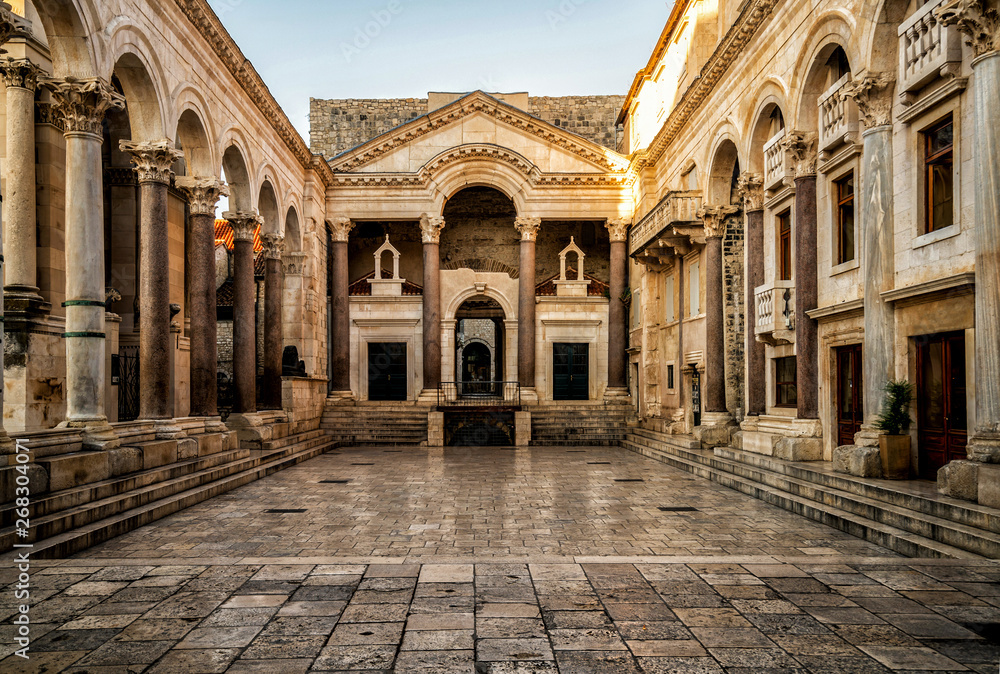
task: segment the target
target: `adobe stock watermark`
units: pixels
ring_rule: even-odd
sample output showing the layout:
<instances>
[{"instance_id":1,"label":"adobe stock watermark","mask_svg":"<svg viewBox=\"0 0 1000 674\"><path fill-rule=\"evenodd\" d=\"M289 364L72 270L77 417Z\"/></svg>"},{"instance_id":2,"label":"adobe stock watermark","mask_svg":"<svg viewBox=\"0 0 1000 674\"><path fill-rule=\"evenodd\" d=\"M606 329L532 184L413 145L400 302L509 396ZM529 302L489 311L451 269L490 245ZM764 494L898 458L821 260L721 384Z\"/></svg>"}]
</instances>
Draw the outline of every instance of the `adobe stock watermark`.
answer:
<instances>
[{"instance_id":1,"label":"adobe stock watermark","mask_svg":"<svg viewBox=\"0 0 1000 674\"><path fill-rule=\"evenodd\" d=\"M217 16L221 19L230 12L243 4L244 0L215 0L211 3Z\"/></svg>"},{"instance_id":2,"label":"adobe stock watermark","mask_svg":"<svg viewBox=\"0 0 1000 674\"><path fill-rule=\"evenodd\" d=\"M349 64L366 49L390 26L394 19L402 13L405 8L402 0L390 0L382 10L375 10L370 13L372 19L361 25L355 27L353 38L351 42L341 42L340 49L345 62Z\"/></svg>"},{"instance_id":3,"label":"adobe stock watermark","mask_svg":"<svg viewBox=\"0 0 1000 674\"><path fill-rule=\"evenodd\" d=\"M546 10L545 15L551 29L555 30L570 19L578 10L583 5L590 1L588 0L561 0L555 9Z\"/></svg>"},{"instance_id":4,"label":"adobe stock watermark","mask_svg":"<svg viewBox=\"0 0 1000 674\"><path fill-rule=\"evenodd\" d=\"M17 607L17 612L12 620L17 629L13 640L19 648L14 655L29 660L30 631L30 550L33 546L28 543L18 543L13 546L17 552L14 562L18 572L17 582L13 586L14 600L13 605ZM30 480L28 473L28 465L31 459L29 449L23 440L17 440L15 458L15 525L17 536L22 539L28 539L30 530L30 507L31 503Z\"/></svg>"}]
</instances>

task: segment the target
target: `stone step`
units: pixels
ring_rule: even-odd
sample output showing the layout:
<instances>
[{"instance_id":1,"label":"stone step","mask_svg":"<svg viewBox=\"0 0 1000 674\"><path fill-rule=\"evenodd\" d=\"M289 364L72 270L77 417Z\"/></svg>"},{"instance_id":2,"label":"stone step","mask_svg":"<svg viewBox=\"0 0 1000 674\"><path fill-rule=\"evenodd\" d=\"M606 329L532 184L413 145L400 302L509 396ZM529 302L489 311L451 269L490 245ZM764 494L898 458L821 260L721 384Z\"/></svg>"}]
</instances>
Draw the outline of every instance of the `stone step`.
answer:
<instances>
[{"instance_id":1,"label":"stone step","mask_svg":"<svg viewBox=\"0 0 1000 674\"><path fill-rule=\"evenodd\" d=\"M311 430L296 435L286 436L268 441L262 442L262 449L268 450L273 449L278 449L309 440L322 437L325 435L321 429Z\"/></svg>"}]
</instances>

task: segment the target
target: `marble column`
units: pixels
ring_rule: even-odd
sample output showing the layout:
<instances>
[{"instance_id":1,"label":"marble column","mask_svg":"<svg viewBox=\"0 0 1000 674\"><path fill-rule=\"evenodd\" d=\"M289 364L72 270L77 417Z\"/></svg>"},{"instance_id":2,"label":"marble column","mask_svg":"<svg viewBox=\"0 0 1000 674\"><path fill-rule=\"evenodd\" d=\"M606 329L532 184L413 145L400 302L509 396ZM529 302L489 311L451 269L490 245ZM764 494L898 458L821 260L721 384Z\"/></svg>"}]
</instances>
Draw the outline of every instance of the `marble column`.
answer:
<instances>
[{"instance_id":1,"label":"marble column","mask_svg":"<svg viewBox=\"0 0 1000 674\"><path fill-rule=\"evenodd\" d=\"M628 288L627 277L627 239L631 221L627 219L608 219L606 225L610 238L610 268L608 344L608 394L615 396L628 396L626 365L628 341L627 336L626 310L624 296Z\"/></svg>"},{"instance_id":2,"label":"marble column","mask_svg":"<svg viewBox=\"0 0 1000 674\"><path fill-rule=\"evenodd\" d=\"M424 397L438 390L441 384L442 357L441 344L441 304L440 281L440 235L445 225L443 217L424 215L419 219L423 245L423 381Z\"/></svg>"},{"instance_id":3,"label":"marble column","mask_svg":"<svg viewBox=\"0 0 1000 674\"><path fill-rule=\"evenodd\" d=\"M282 259L284 248L284 239L280 235L267 234L262 237L265 257L264 360L264 373L262 399L264 409L277 410L282 409L282 356L284 340L282 301L284 290L284 281Z\"/></svg>"},{"instance_id":4,"label":"marble column","mask_svg":"<svg viewBox=\"0 0 1000 674\"><path fill-rule=\"evenodd\" d=\"M233 412L243 416L252 415L257 411L256 400L256 290L254 280L254 233L263 222L261 217L254 213L244 213L226 212L223 217L231 224L234 234L233 366L235 390Z\"/></svg>"},{"instance_id":5,"label":"marble column","mask_svg":"<svg viewBox=\"0 0 1000 674\"><path fill-rule=\"evenodd\" d=\"M139 420L164 420L172 418L171 359L169 248L167 213L167 191L173 173L170 167L183 156L169 140L138 142L124 140L120 142L120 151L131 156L137 174L140 187L139 268L139 310L142 318L139 345L140 376L139 397ZM158 428L157 436L165 438L181 435L180 428Z\"/></svg>"},{"instance_id":6,"label":"marble column","mask_svg":"<svg viewBox=\"0 0 1000 674\"><path fill-rule=\"evenodd\" d=\"M4 177L7 185L3 198L4 224L7 241L8 260L3 281L6 302L14 300L20 309L30 311L43 303L37 284L36 253L35 116L35 93L43 71L28 59L15 60L8 59L0 62L0 72L6 85L7 115L6 138L7 145Z\"/></svg>"},{"instance_id":7,"label":"marble column","mask_svg":"<svg viewBox=\"0 0 1000 674\"><path fill-rule=\"evenodd\" d=\"M895 352L894 317L893 307L881 297L881 293L892 288L894 283L893 235L894 231L894 178L892 156L892 116L894 77L891 73L869 73L865 72L845 87L844 95L856 101L865 130L863 134L863 154L859 208L862 249L862 272L864 279L864 323L863 368L864 421L862 430L856 435L855 444L862 446L877 446L878 432L872 428L880 410L886 383L893 377Z\"/></svg>"},{"instance_id":8,"label":"marble column","mask_svg":"<svg viewBox=\"0 0 1000 674\"><path fill-rule=\"evenodd\" d=\"M519 271L518 334L518 378L522 391L527 388L529 397L537 395L535 391L536 351L536 241L542 219L533 217L516 217L515 227L521 235Z\"/></svg>"},{"instance_id":9,"label":"marble column","mask_svg":"<svg viewBox=\"0 0 1000 674\"><path fill-rule=\"evenodd\" d=\"M764 280L763 181L759 174L745 172L739 177L738 188L741 195L746 219L745 242L746 275L745 312L746 354L745 387L747 398L747 416L758 416L766 413L766 368L765 345L756 339L756 288L764 284Z\"/></svg>"},{"instance_id":10,"label":"marble column","mask_svg":"<svg viewBox=\"0 0 1000 674\"><path fill-rule=\"evenodd\" d=\"M188 317L190 321L190 381L191 417L218 418L217 396L218 388L217 301L215 247L215 213L219 199L229 194L229 187L216 178L181 177L176 179L177 188L186 196L189 206L189 217L187 237Z\"/></svg>"},{"instance_id":11,"label":"marble column","mask_svg":"<svg viewBox=\"0 0 1000 674\"><path fill-rule=\"evenodd\" d=\"M120 444L109 424L104 410L105 388L105 252L102 183L102 119L110 108L124 109L124 97L116 93L106 81L100 78L72 79L44 78L41 83L52 95L54 112L62 117L65 127L66 155L65 221L66 275L66 330L65 337L67 365L66 386L67 414L65 426L83 428L83 443L88 448L109 449Z\"/></svg>"},{"instance_id":12,"label":"marble column","mask_svg":"<svg viewBox=\"0 0 1000 674\"><path fill-rule=\"evenodd\" d=\"M726 219L739 211L737 206L708 206L698 211L698 217L704 222L705 250L705 298L705 359L706 373L704 385L704 412L708 415L727 415L725 375L725 322L722 242L726 229ZM710 425L711 419L703 418L703 425Z\"/></svg>"},{"instance_id":13,"label":"marble column","mask_svg":"<svg viewBox=\"0 0 1000 674\"><path fill-rule=\"evenodd\" d=\"M973 152L975 183L975 267L976 281L975 304L976 323L975 338L975 428L969 439L967 451L970 459L986 463L1000 463L1000 111L997 104L1000 99L1000 25L995 2L989 11L985 2L975 3L964 0L952 0L935 11L944 25L956 24L965 35L975 57L972 62Z\"/></svg>"},{"instance_id":14,"label":"marble column","mask_svg":"<svg viewBox=\"0 0 1000 674\"><path fill-rule=\"evenodd\" d=\"M332 281L331 352L332 383L331 396L342 399L353 399L350 381L350 309L349 286L348 247L349 235L355 225L349 218L339 217L329 221L332 248L330 252Z\"/></svg>"}]
</instances>

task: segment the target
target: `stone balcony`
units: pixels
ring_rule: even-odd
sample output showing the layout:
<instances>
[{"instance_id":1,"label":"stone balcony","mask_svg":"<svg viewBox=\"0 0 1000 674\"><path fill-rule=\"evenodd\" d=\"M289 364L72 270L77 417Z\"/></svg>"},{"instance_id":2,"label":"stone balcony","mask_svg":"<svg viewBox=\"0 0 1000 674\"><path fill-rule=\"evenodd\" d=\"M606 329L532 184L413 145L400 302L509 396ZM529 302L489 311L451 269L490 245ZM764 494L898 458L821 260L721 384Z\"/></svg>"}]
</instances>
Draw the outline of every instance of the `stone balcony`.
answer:
<instances>
[{"instance_id":1,"label":"stone balcony","mask_svg":"<svg viewBox=\"0 0 1000 674\"><path fill-rule=\"evenodd\" d=\"M792 343L794 338L795 289L794 281L775 281L769 284L755 288L756 321L755 332L757 341L773 345Z\"/></svg>"},{"instance_id":2,"label":"stone balcony","mask_svg":"<svg viewBox=\"0 0 1000 674\"><path fill-rule=\"evenodd\" d=\"M855 142L858 137L859 123L858 111L856 106L851 100L844 98L841 94L844 88L851 80L851 75L847 74L842 77L825 92L819 96L818 102L819 112L819 149L821 153L828 153L832 150L844 144Z\"/></svg>"},{"instance_id":3,"label":"stone balcony","mask_svg":"<svg viewBox=\"0 0 1000 674\"><path fill-rule=\"evenodd\" d=\"M782 129L764 144L764 190L774 192L780 189L784 184L785 179L789 174L789 164L783 144L786 135L786 131Z\"/></svg>"},{"instance_id":4,"label":"stone balcony","mask_svg":"<svg viewBox=\"0 0 1000 674\"><path fill-rule=\"evenodd\" d=\"M898 30L900 63L899 84L899 93L904 96L920 89L951 68L956 69L962 58L961 39L957 26L944 26L934 14L934 10L943 4L944 0L931 0L918 9L900 25Z\"/></svg>"},{"instance_id":5,"label":"stone balcony","mask_svg":"<svg viewBox=\"0 0 1000 674\"><path fill-rule=\"evenodd\" d=\"M662 235L667 228L677 224L698 222L697 213L702 206L702 198L701 191L674 191L667 194L630 232L629 251L632 256L641 250L652 241Z\"/></svg>"}]
</instances>

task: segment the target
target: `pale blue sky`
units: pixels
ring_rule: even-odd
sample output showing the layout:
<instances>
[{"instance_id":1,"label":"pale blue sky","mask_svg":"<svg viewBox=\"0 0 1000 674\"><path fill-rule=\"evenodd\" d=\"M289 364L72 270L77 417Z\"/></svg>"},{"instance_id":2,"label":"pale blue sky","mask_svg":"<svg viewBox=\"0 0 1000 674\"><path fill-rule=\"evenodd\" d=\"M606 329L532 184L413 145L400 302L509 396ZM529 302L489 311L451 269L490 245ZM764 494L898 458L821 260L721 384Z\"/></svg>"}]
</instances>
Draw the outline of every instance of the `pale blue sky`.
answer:
<instances>
[{"instance_id":1,"label":"pale blue sky","mask_svg":"<svg viewBox=\"0 0 1000 674\"><path fill-rule=\"evenodd\" d=\"M212 6L307 142L309 98L384 98L425 97L428 91L527 91L532 95L625 94L637 70L644 67L667 18L670 4L657 0L360 0L210 0Z\"/></svg>"}]
</instances>

